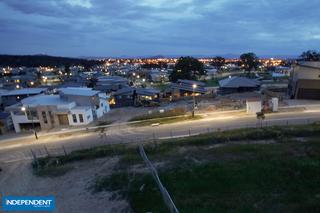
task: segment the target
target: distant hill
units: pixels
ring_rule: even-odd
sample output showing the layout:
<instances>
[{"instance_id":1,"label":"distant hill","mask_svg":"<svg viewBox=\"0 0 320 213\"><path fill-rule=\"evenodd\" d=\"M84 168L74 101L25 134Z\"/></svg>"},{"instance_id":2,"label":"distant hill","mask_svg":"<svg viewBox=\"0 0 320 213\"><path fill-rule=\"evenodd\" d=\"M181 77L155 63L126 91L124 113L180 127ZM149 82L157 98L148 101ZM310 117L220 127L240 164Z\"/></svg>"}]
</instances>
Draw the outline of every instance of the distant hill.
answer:
<instances>
[{"instance_id":1,"label":"distant hill","mask_svg":"<svg viewBox=\"0 0 320 213\"><path fill-rule=\"evenodd\" d=\"M0 55L0 66L10 66L15 67L24 66L28 67L49 66L58 66L56 67L67 65L71 66L72 65L81 65L86 67L90 67L97 64L103 63L97 60L91 60L75 58L62 57L43 55Z\"/></svg>"}]
</instances>

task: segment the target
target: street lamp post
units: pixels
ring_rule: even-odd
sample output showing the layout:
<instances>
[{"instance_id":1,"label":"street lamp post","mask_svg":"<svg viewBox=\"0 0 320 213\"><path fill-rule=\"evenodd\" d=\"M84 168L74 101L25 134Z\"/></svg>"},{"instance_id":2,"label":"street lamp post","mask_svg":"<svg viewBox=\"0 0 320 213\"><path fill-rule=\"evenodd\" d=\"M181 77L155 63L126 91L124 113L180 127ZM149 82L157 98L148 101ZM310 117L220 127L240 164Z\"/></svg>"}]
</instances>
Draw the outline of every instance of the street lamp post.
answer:
<instances>
[{"instance_id":1,"label":"street lamp post","mask_svg":"<svg viewBox=\"0 0 320 213\"><path fill-rule=\"evenodd\" d=\"M197 87L197 85L195 84L192 85L193 91L193 105L192 116L194 119L195 113L195 104L196 106L195 99L195 90Z\"/></svg>"},{"instance_id":2,"label":"street lamp post","mask_svg":"<svg viewBox=\"0 0 320 213\"><path fill-rule=\"evenodd\" d=\"M38 140L38 138L34 123L33 116L32 114L29 106L25 107L23 107L20 109L24 112L27 112L27 119L28 117L28 112L31 117L33 131L35 136L36 140Z\"/></svg>"}]
</instances>

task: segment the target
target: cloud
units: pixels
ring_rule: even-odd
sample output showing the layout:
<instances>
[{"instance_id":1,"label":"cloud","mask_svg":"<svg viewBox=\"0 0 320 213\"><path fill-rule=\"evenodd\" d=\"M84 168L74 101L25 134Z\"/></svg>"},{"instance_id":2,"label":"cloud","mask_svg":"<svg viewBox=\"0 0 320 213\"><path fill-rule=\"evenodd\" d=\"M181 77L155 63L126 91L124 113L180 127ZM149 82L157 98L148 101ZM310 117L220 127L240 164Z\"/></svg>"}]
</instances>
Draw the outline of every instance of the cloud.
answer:
<instances>
[{"instance_id":1,"label":"cloud","mask_svg":"<svg viewBox=\"0 0 320 213\"><path fill-rule=\"evenodd\" d=\"M35 0L1 0L0 5L0 38L4 41L14 41L14 45L2 44L0 51L4 53L10 52L23 53L27 52L40 53L42 48L48 52L63 55L107 55L118 54L122 55L183 54L212 54L239 53L249 50L262 54L282 53L287 54L299 54L302 49L314 49L320 46L320 30L318 26L320 1L314 0L309 0L307 4L302 0L259 0L151 0Z\"/></svg>"},{"instance_id":2,"label":"cloud","mask_svg":"<svg viewBox=\"0 0 320 213\"><path fill-rule=\"evenodd\" d=\"M66 3L72 6L74 6L83 7L88 9L92 7L92 5L91 0L66 0Z\"/></svg>"}]
</instances>

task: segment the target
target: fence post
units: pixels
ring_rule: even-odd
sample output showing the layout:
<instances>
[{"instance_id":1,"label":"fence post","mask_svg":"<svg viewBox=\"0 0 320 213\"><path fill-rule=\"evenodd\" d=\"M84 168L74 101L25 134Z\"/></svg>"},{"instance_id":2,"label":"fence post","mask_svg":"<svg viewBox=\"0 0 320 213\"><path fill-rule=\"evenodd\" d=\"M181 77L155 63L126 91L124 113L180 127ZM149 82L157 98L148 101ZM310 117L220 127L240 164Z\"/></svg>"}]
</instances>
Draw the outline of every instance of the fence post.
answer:
<instances>
[{"instance_id":1,"label":"fence post","mask_svg":"<svg viewBox=\"0 0 320 213\"><path fill-rule=\"evenodd\" d=\"M191 136L191 128L189 128L189 136Z\"/></svg>"},{"instance_id":2,"label":"fence post","mask_svg":"<svg viewBox=\"0 0 320 213\"><path fill-rule=\"evenodd\" d=\"M65 156L67 155L66 149L65 148L63 144L62 146Z\"/></svg>"}]
</instances>

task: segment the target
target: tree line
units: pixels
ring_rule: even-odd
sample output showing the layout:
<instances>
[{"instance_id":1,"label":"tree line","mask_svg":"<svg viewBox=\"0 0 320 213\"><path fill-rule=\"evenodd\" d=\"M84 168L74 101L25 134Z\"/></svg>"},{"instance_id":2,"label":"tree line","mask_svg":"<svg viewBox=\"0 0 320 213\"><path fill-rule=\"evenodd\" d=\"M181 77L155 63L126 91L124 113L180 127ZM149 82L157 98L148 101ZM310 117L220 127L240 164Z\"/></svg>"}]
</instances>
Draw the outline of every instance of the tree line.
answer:
<instances>
[{"instance_id":1,"label":"tree line","mask_svg":"<svg viewBox=\"0 0 320 213\"><path fill-rule=\"evenodd\" d=\"M54 67L67 66L80 65L86 67L84 68L89 68L93 66L99 64L100 64L104 63L96 60L90 60L75 58L61 57L42 55L22 55L24 56L16 55L0 55L0 66L4 66L19 67L23 66L28 67L32 67L47 66Z\"/></svg>"},{"instance_id":2,"label":"tree line","mask_svg":"<svg viewBox=\"0 0 320 213\"><path fill-rule=\"evenodd\" d=\"M179 79L197 80L200 76L205 74L205 69L203 64L197 58L189 57L183 57L179 58L175 65L173 72L171 73L169 77L172 82L176 82ZM255 53L249 52L250 53L245 53L240 56L239 65L244 70L249 72L255 70L259 67L260 63L259 59ZM315 50L309 50L304 52L298 57L297 61L320 61L320 52ZM225 60L222 56L218 56L212 59L211 65L215 67L219 70L225 65Z\"/></svg>"}]
</instances>

